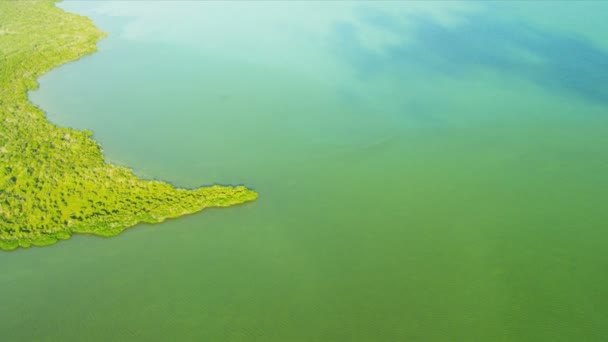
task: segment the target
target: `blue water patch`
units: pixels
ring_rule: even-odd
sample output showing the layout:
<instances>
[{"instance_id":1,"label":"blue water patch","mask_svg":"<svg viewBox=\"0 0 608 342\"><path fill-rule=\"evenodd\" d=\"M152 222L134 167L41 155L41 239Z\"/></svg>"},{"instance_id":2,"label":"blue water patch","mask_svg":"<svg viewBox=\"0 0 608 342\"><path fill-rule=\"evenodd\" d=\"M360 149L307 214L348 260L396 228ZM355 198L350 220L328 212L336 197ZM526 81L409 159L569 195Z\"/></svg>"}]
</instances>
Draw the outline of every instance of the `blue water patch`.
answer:
<instances>
[{"instance_id":1,"label":"blue water patch","mask_svg":"<svg viewBox=\"0 0 608 342\"><path fill-rule=\"evenodd\" d=\"M532 82L550 91L555 91L576 95L601 104L608 104L608 89L604 86L608 80L608 53L582 37L576 35L552 32L529 23L512 19L506 20L489 11L463 15L458 25L446 26L425 15L413 15L403 18L379 9L358 12L360 24L385 31L403 39L394 43L384 45L380 51L367 48L361 42L359 29L354 23L344 22L335 23L333 37L338 43L337 49L342 59L352 64L361 78L368 78L379 72L397 72L406 65L423 68L428 71L451 77L464 77L475 68L487 68ZM500 8L491 8L496 12Z\"/></svg>"}]
</instances>

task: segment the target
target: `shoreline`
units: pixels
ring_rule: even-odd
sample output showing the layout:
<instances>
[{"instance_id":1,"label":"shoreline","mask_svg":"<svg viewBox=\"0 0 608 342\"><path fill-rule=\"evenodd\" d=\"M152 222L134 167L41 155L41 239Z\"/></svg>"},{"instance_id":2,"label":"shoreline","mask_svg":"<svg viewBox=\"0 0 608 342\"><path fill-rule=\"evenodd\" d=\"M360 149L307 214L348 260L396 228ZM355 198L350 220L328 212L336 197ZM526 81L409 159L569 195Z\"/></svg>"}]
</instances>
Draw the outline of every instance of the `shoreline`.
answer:
<instances>
[{"instance_id":1,"label":"shoreline","mask_svg":"<svg viewBox=\"0 0 608 342\"><path fill-rule=\"evenodd\" d=\"M3 58L8 70L0 74L0 85L6 90L0 92L0 117L5 123L0 124L0 161L7 166L1 175L0 210L0 249L7 251L34 246L47 246L69 238L74 232L109 237L141 223L159 223L168 219L193 214L209 207L227 207L255 200L258 193L243 186L227 186L213 185L190 189L176 187L170 183L155 179L147 180L136 177L132 168L106 163L100 144L91 138L93 132L58 126L47 119L47 114L43 109L29 101L29 92L39 88L38 78L62 65L79 60L97 51L97 43L109 35L97 28L89 17L68 12L57 6L55 1L40 1L26 4L14 2L0 4L9 34L0 35L0 52L13 49L14 53ZM64 44L52 45L48 43L52 39L63 39ZM10 30L12 26L26 30ZM10 14L19 13L18 19ZM16 39L20 46L14 47Z\"/></svg>"}]
</instances>

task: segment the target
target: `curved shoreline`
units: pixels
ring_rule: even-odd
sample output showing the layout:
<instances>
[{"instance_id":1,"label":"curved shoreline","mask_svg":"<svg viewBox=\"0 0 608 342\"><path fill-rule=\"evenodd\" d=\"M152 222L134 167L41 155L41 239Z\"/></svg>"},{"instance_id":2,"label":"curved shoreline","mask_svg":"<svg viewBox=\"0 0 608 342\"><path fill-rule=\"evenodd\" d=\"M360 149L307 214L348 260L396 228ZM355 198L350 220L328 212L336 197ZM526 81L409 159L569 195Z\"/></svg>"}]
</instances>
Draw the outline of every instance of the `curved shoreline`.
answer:
<instances>
[{"instance_id":1,"label":"curved shoreline","mask_svg":"<svg viewBox=\"0 0 608 342\"><path fill-rule=\"evenodd\" d=\"M139 223L158 223L168 219L194 213L209 207L226 207L254 200L259 196L256 192L243 186L208 186L195 189L177 188L166 182L155 180L143 180L135 176L132 169L105 162L100 145L91 138L92 132L56 126L47 120L44 112L29 101L28 92L38 87L37 79L48 71L66 63L75 61L97 51L96 43L107 35L98 29L89 18L66 12L55 5L55 1L46 0L29 3L13 2L0 2L0 22L3 30L0 36L0 61L4 67L0 73L0 249L4 250L51 245L60 240L68 239L74 233L84 233L102 236L114 236Z\"/></svg>"}]
</instances>

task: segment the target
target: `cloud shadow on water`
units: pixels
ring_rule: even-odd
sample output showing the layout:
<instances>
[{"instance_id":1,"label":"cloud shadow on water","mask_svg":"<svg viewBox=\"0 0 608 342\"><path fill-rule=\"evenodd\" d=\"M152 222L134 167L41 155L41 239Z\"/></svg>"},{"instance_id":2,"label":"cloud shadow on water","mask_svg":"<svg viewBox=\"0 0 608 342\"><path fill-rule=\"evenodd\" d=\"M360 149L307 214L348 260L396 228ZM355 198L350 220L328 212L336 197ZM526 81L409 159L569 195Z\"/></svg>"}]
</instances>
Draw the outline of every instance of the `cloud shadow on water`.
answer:
<instances>
[{"instance_id":1,"label":"cloud shadow on water","mask_svg":"<svg viewBox=\"0 0 608 342\"><path fill-rule=\"evenodd\" d=\"M463 77L475 68L483 67L530 81L548 90L577 95L600 104L608 104L608 53L581 37L551 32L521 21L499 19L486 12L463 16L464 21L459 25L448 27L424 16L411 16L403 19L378 10L359 12L358 18L364 26L382 30L398 37L404 37L403 41L385 45L380 52L364 47L357 26L347 22L336 23L333 31L341 58L352 64L363 78L371 77L377 73L389 71L394 72L407 65L421 68L452 77ZM402 20L408 20L407 27Z\"/></svg>"}]
</instances>

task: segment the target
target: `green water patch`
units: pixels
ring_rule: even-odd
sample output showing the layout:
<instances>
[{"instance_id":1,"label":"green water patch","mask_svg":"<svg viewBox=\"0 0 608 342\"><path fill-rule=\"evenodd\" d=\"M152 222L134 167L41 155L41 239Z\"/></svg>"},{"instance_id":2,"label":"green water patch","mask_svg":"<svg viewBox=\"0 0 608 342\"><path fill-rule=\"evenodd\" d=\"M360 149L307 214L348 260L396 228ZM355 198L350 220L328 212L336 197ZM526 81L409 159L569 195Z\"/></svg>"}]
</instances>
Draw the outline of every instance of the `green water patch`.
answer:
<instances>
[{"instance_id":1,"label":"green water patch","mask_svg":"<svg viewBox=\"0 0 608 342\"><path fill-rule=\"evenodd\" d=\"M604 341L608 302L608 257L605 252L608 192L607 117L604 103L573 88L554 86L489 63L495 57L521 66L539 62L526 49L505 47L497 30L523 31L510 23L523 21L537 33L548 33L548 42L563 41L573 27L553 16L560 2L534 5L539 11L529 12L527 3L508 3L524 14L490 9L502 5L476 2L490 19L480 21L477 33L471 13L447 11L448 6L466 7L460 2L391 2L390 16L411 29L402 33L416 46L430 48L390 55L390 44L405 47L402 35L375 35L379 29L361 21L374 10L387 11L382 2L263 2L241 2L112 2L67 2L60 6L89 16L110 35L93 55L48 73L30 99L49 111L49 119L58 125L93 130L109 162L132 166L138 175L158 177L183 186L244 183L263 190L264 199L233 210L214 210L128 231L108 240L77 233L68 244L0 254L2 303L0 328L15 340L98 341L117 340L308 341ZM364 45L381 56L362 69L345 54L333 29L340 23L351 22ZM604 29L584 23L594 9L569 5L581 34L590 32L599 37ZM417 22L436 41L415 43ZM425 5L429 10L414 18L401 12ZM472 33L471 43L449 31ZM483 52L477 42L485 36L488 41ZM453 61L441 42L455 50ZM576 54L578 50L558 49L560 54ZM480 54L482 64L467 60ZM559 64L576 58L559 56ZM517 38L506 31L506 42ZM112 82L117 74L124 82ZM550 19L553 26L539 24Z\"/></svg>"}]
</instances>

